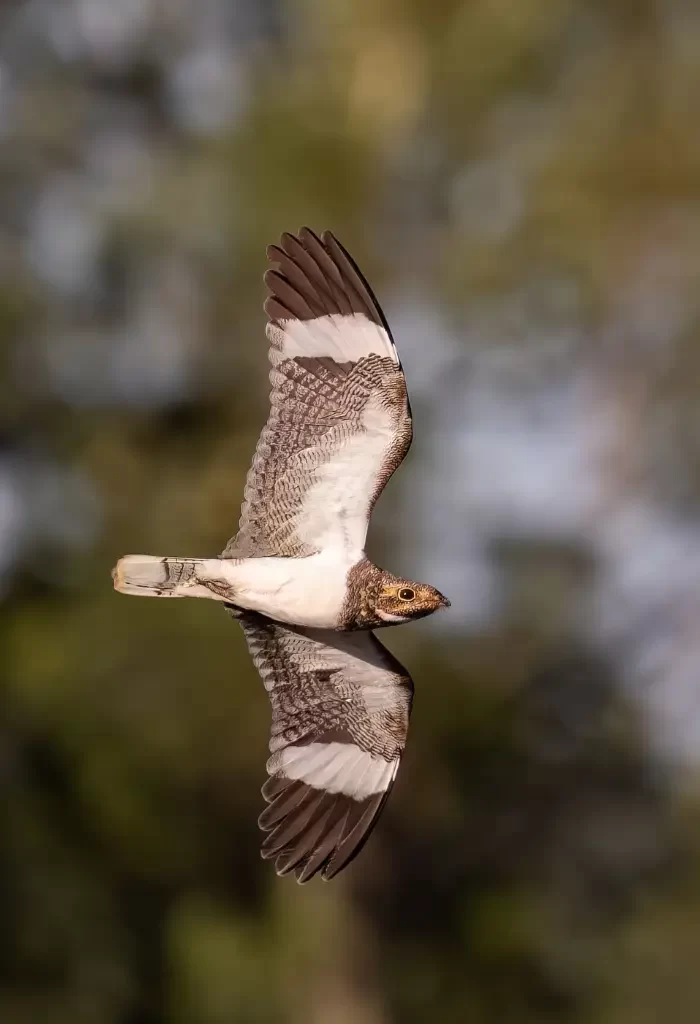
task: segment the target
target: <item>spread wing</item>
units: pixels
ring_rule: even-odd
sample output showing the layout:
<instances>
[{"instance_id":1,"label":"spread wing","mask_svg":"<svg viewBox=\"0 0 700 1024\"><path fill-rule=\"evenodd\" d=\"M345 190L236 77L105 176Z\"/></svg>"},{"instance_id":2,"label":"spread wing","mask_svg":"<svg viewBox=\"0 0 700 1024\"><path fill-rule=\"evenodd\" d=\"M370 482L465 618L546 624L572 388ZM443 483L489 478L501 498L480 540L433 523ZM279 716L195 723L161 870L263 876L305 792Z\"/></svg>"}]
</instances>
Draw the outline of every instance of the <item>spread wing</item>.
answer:
<instances>
[{"instance_id":1,"label":"spread wing","mask_svg":"<svg viewBox=\"0 0 700 1024\"><path fill-rule=\"evenodd\" d=\"M269 804L258 820L261 828L269 833L262 844L262 857L274 860L279 875L294 871L299 882L304 882L320 871L324 879L331 879L351 861L369 836L393 784L405 744L414 688L410 677L371 632L343 633L283 626L261 616L246 612L240 619L251 655L272 702L272 718L268 780L261 791Z\"/></svg>"},{"instance_id":2,"label":"spread wing","mask_svg":"<svg viewBox=\"0 0 700 1024\"><path fill-rule=\"evenodd\" d=\"M264 275L271 294L266 301L272 390L270 417L261 435L247 479L238 534L228 544L223 556L307 556L333 546L352 552L363 550L371 510L384 485L403 459L411 443L412 424L404 374L388 326L369 286L348 254L330 232L324 233L322 242L310 229L302 229L298 237L284 233L280 246L269 246L268 257L280 266Z\"/></svg>"}]
</instances>

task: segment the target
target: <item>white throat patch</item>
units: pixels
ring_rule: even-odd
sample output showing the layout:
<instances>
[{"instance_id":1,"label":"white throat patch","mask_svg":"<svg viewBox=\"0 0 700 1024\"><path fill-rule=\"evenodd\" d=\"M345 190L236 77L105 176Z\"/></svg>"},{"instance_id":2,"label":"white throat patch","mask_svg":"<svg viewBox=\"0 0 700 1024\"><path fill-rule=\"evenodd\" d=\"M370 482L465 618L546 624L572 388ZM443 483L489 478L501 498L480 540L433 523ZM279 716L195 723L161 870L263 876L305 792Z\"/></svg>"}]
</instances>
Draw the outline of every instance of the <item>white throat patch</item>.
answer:
<instances>
[{"instance_id":1,"label":"white throat patch","mask_svg":"<svg viewBox=\"0 0 700 1024\"><path fill-rule=\"evenodd\" d=\"M405 622L410 619L410 615L401 615L382 610L377 607L377 614L382 620L388 623L394 623L396 624Z\"/></svg>"}]
</instances>

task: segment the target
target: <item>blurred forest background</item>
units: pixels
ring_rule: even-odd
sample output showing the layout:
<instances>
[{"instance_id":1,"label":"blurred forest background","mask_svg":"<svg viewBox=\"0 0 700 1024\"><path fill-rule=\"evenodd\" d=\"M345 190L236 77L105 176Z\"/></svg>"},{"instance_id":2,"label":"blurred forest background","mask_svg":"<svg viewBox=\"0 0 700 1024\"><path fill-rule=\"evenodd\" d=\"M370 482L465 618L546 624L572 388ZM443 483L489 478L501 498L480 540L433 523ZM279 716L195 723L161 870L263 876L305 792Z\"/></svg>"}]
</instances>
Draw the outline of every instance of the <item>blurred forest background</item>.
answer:
<instances>
[{"instance_id":1,"label":"blurred forest background","mask_svg":"<svg viewBox=\"0 0 700 1024\"><path fill-rule=\"evenodd\" d=\"M412 1024L427 1021L514 1024L651 1024L700 1020L700 202L700 7L691 0L9 0L0 11L0 1020L9 1024ZM265 414L268 388L262 304L266 244L303 224L335 231L368 274L392 324L408 376L417 431L411 456L379 505L369 548L380 564L434 583L452 599L451 612L381 637L409 667L417 684L412 730L399 782L371 842L349 871L332 884L280 881L258 855L269 708L237 627L208 602L135 602L113 594L109 570L123 552L217 553L236 527L245 473Z\"/></svg>"}]
</instances>

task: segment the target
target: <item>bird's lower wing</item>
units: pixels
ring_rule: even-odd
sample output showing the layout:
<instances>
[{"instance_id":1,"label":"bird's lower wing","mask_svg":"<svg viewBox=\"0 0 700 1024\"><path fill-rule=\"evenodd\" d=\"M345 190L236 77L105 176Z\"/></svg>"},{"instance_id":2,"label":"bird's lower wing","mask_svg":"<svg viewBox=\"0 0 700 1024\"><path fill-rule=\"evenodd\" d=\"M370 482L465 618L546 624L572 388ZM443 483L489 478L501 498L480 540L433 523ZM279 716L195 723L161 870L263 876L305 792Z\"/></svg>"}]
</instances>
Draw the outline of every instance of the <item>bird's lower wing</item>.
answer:
<instances>
[{"instance_id":1,"label":"bird's lower wing","mask_svg":"<svg viewBox=\"0 0 700 1024\"><path fill-rule=\"evenodd\" d=\"M269 419L261 435L247 479L239 530L222 554L306 556L330 546L362 551L373 503L411 445L412 424L404 374L389 329L369 286L347 253L329 232L321 240L306 228L298 236L283 235L281 247L270 247L268 254L280 267L265 274L271 293L266 302L272 390Z\"/></svg>"},{"instance_id":2,"label":"bird's lower wing","mask_svg":"<svg viewBox=\"0 0 700 1024\"><path fill-rule=\"evenodd\" d=\"M372 830L395 779L406 740L414 686L405 671L371 632L343 633L282 626L263 617L246 613L239 617L255 665L262 678L272 704L271 755L266 765L269 777L262 790L268 805L258 822L268 834L262 845L262 857L274 860L279 875L294 871L299 882L304 882L320 871L324 879L332 878L356 856Z\"/></svg>"}]
</instances>

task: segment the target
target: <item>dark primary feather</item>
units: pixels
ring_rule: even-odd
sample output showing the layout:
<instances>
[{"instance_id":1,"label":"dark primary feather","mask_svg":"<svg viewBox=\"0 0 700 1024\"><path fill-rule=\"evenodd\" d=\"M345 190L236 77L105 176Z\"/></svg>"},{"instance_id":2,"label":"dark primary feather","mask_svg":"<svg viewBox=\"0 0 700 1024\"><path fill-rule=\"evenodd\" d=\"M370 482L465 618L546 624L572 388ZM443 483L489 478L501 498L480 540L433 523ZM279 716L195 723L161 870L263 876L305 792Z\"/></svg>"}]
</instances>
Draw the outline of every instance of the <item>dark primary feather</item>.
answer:
<instances>
[{"instance_id":1,"label":"dark primary feather","mask_svg":"<svg viewBox=\"0 0 700 1024\"><path fill-rule=\"evenodd\" d=\"M302 319L331 314L361 314L384 328L391 338L389 326L369 284L350 255L330 231L324 232L321 241L310 228L302 228L298 238L288 233L282 235L281 246L268 246L268 257L280 267L278 271L268 270L264 278L271 292L264 305L270 319L285 319L291 317Z\"/></svg>"}]
</instances>

